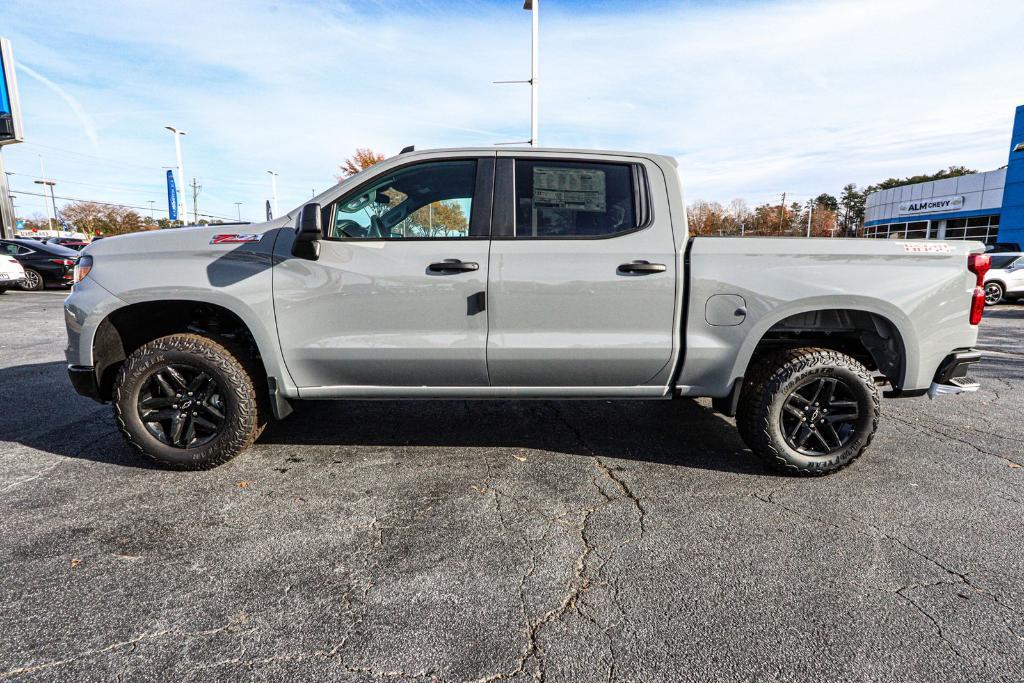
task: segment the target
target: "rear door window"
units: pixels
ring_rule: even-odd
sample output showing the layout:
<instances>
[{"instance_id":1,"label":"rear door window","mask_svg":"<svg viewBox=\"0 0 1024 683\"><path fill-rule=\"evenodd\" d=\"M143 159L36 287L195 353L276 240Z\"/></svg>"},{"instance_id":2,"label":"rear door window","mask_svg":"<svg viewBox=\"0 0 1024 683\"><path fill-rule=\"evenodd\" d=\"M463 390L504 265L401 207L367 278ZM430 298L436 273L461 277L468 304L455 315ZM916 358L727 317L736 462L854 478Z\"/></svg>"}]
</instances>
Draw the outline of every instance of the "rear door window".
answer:
<instances>
[{"instance_id":1,"label":"rear door window","mask_svg":"<svg viewBox=\"0 0 1024 683\"><path fill-rule=\"evenodd\" d=\"M515 165L515 237L520 239L541 238L558 239L607 237L632 231L640 227L637 186L638 174L634 165L624 164L519 159Z\"/></svg>"}]
</instances>

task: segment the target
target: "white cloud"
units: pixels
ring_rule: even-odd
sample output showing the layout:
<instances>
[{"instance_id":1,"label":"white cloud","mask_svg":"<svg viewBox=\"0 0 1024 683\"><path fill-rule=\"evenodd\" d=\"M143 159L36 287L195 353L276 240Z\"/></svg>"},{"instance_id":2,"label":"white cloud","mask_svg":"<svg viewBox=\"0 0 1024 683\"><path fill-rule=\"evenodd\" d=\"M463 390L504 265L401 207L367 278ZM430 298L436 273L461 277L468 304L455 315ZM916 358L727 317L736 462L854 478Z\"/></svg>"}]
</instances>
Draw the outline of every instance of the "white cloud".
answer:
<instances>
[{"instance_id":1,"label":"white cloud","mask_svg":"<svg viewBox=\"0 0 1024 683\"><path fill-rule=\"evenodd\" d=\"M34 172L36 152L45 152L51 176L100 186L58 185L58 192L147 205L150 198L163 205L162 166L173 165L173 146L166 122L185 128L185 170L202 182L201 210L233 216L237 200L254 219L270 190L264 169L277 168L283 209L328 186L338 163L358 145L394 152L408 143L418 147L481 144L528 138L529 95L525 86L491 84L492 80L522 78L528 74L529 16L514 3L356 5L186 1L169 6L95 2L86 10L70 4L6 0L0 18L20 60L81 102L82 114L95 122L100 154L86 146L80 121L54 94L22 81L28 135L36 143L104 158L95 159L27 145L7 151L9 171ZM625 3L593 15L577 2L545 2L541 26L541 141L549 145L644 149L678 156L690 199L746 197L754 203L784 191L798 197L960 163L990 169L1003 164L1024 53L1017 31L1024 22L1024 5L1017 0L992 0L967 7L951 0L654 5Z\"/></svg>"}]
</instances>

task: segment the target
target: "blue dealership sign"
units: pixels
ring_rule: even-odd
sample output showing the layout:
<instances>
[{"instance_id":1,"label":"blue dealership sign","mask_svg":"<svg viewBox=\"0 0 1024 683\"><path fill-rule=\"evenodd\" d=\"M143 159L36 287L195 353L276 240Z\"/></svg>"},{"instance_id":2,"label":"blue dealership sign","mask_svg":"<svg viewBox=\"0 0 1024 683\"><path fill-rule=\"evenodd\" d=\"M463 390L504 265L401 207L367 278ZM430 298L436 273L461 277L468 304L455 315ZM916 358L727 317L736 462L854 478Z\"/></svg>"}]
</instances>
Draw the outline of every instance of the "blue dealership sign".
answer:
<instances>
[{"instance_id":1,"label":"blue dealership sign","mask_svg":"<svg viewBox=\"0 0 1024 683\"><path fill-rule=\"evenodd\" d=\"M173 172L168 169L167 174L168 210L170 220L177 220L178 214L178 199Z\"/></svg>"}]
</instances>

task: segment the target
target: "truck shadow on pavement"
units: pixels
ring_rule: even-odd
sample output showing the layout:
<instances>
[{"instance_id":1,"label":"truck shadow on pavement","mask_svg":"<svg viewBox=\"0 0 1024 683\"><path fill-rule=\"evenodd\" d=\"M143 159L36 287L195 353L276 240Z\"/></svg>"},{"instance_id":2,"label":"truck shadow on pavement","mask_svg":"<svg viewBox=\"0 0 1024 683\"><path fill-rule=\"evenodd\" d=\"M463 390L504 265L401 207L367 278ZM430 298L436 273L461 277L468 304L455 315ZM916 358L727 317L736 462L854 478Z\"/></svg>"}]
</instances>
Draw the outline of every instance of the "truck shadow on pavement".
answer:
<instances>
[{"instance_id":1,"label":"truck shadow on pavement","mask_svg":"<svg viewBox=\"0 0 1024 683\"><path fill-rule=\"evenodd\" d=\"M377 401L296 401L294 413L283 421L271 423L256 444L261 456L247 462L299 455L308 462L329 465L360 447L487 449L534 451L635 460L673 466L760 475L771 474L746 449L730 421L696 401ZM0 414L0 440L65 457L146 469L158 467L126 446L116 428L109 405L104 406L73 393L62 361L0 368L0 399L7 408Z\"/></svg>"},{"instance_id":2,"label":"truck shadow on pavement","mask_svg":"<svg viewBox=\"0 0 1024 683\"><path fill-rule=\"evenodd\" d=\"M745 447L732 424L724 417L694 401L487 401L312 401L296 403L296 411L284 421L271 424L257 444L288 446L334 445L349 453L352 447L486 448L510 451L536 450L574 455L635 460L666 465L760 475L770 474Z\"/></svg>"}]
</instances>

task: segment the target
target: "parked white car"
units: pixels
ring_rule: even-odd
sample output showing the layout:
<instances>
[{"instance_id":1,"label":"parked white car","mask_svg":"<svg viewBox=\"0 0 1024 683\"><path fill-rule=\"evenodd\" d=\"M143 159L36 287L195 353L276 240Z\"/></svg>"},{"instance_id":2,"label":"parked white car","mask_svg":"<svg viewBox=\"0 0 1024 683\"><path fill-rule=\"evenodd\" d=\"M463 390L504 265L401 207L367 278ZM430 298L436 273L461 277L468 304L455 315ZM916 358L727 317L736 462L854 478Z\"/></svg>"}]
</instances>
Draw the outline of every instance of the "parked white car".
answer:
<instances>
[{"instance_id":1,"label":"parked white car","mask_svg":"<svg viewBox=\"0 0 1024 683\"><path fill-rule=\"evenodd\" d=\"M1024 297L1024 253L1020 252L991 253L991 267L985 277L985 291L986 305L994 305L1003 300L1011 300Z\"/></svg>"},{"instance_id":2,"label":"parked white car","mask_svg":"<svg viewBox=\"0 0 1024 683\"><path fill-rule=\"evenodd\" d=\"M21 264L14 258L10 256L0 254L0 294L5 294L8 289L19 287L24 284L25 278L25 272Z\"/></svg>"}]
</instances>

